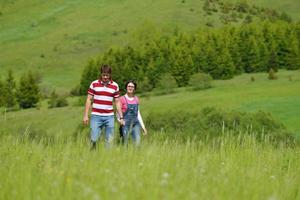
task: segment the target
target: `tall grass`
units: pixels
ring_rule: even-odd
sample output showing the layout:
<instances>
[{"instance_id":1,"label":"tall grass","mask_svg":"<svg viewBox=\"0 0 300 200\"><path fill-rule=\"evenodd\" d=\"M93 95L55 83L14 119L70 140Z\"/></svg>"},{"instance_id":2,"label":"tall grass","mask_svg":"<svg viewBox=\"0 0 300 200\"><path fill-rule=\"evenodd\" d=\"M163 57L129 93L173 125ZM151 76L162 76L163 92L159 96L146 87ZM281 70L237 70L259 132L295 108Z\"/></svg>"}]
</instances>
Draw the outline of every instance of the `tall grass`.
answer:
<instances>
[{"instance_id":1,"label":"tall grass","mask_svg":"<svg viewBox=\"0 0 300 200\"><path fill-rule=\"evenodd\" d=\"M159 132L147 138L143 138L142 147L137 149L130 145L128 149L117 145L107 151L102 143L96 151L90 151L87 140L83 137L79 138L75 141L70 138L56 138L55 142L49 143L47 139L38 141L30 139L8 136L3 137L0 141L0 148L1 162L0 169L1 187L0 199L300 199L300 177L299 172L300 168L299 145L293 148L285 147L274 147L266 137L263 143L257 141L255 137L243 134L240 138L227 135L213 141L189 139L184 143L175 140L161 139Z\"/></svg>"}]
</instances>

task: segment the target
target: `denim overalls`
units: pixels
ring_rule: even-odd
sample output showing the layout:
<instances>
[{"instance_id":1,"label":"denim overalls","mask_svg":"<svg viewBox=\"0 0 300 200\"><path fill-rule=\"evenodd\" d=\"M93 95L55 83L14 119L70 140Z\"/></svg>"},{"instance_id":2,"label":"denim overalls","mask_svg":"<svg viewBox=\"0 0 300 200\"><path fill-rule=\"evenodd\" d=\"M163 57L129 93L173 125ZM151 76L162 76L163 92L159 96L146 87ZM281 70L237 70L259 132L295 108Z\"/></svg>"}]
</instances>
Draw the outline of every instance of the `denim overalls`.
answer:
<instances>
[{"instance_id":1,"label":"denim overalls","mask_svg":"<svg viewBox=\"0 0 300 200\"><path fill-rule=\"evenodd\" d=\"M138 120L138 104L129 104L126 97L124 97L126 101L127 107L127 109L123 115L125 121L125 125L123 126L122 127L122 134L123 132L122 142L127 145L130 131L131 130L133 143L137 146L140 144L140 124Z\"/></svg>"}]
</instances>

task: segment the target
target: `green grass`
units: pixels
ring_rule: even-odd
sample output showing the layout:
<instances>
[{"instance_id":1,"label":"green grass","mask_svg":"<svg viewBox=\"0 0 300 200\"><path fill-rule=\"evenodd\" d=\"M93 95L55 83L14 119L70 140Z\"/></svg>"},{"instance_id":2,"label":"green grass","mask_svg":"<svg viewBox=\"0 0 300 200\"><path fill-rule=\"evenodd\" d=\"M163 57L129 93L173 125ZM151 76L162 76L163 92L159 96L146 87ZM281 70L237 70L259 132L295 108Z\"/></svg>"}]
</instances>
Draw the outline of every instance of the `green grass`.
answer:
<instances>
[{"instance_id":1,"label":"green grass","mask_svg":"<svg viewBox=\"0 0 300 200\"><path fill-rule=\"evenodd\" d=\"M137 30L141 29L147 23L152 23L165 32L172 30L177 26L186 31L194 30L208 22L213 22L215 26L220 26L219 13L212 16L205 16L202 9L203 1L189 0L184 2L167 0L159 1L146 0L142 1L130 0L122 1L118 0L88 1L82 1L78 0L72 1L64 1L60 0L41 2L37 0L31 0L25 1L17 0L0 2L0 22L1 26L0 31L0 73L3 78L6 71L11 68L15 71L17 78L25 71L29 69L35 70L41 73L43 77L42 87L47 88L58 88L58 92L66 92L79 83L81 72L83 67L91 57L94 57L114 45L123 45L132 41ZM282 1L272 1L272 7L278 9L284 10L296 20L300 20L299 11L299 3L295 0ZM252 3L269 7L267 1L257 0L250 2Z\"/></svg>"},{"instance_id":2,"label":"green grass","mask_svg":"<svg viewBox=\"0 0 300 200\"><path fill-rule=\"evenodd\" d=\"M26 139L22 141L18 138L7 137L0 140L0 153L1 157L0 174L1 179L0 186L1 190L0 199L112 199L243 199L299 199L300 178L299 173L300 167L299 148L275 148L266 141L262 143L256 143L254 138L248 137L241 141L228 137L222 137L222 147L216 147L203 141L191 141L185 144L181 144L174 141L156 141L149 143L145 140L141 149L125 148L118 146L106 151L102 146L97 150L91 153L85 140L71 141L65 141L58 138L58 142L51 145L46 146L41 142L31 142Z\"/></svg>"},{"instance_id":3,"label":"green grass","mask_svg":"<svg viewBox=\"0 0 300 200\"><path fill-rule=\"evenodd\" d=\"M151 97L147 99L142 99L142 103L141 106L145 113L149 111L154 112L166 112L170 110L186 110L194 112L200 111L202 107L211 106L215 106L227 110L255 111L260 110L271 112L276 118L282 122L292 131L300 136L300 126L297 122L298 116L300 116L300 93L300 71L283 71L279 73L278 80L268 80L267 78L268 74L264 73L252 74L253 75L246 74L233 78L235 79L224 81L214 81L215 88L206 90L193 92L188 90L184 90L178 93L156 97ZM251 82L250 78L251 76L255 77L255 81ZM292 81L289 80L288 76L292 76Z\"/></svg>"},{"instance_id":4,"label":"green grass","mask_svg":"<svg viewBox=\"0 0 300 200\"><path fill-rule=\"evenodd\" d=\"M236 138L225 133L221 137L211 141L204 139L198 140L187 138L185 144L174 138L164 137L163 133L157 133L149 130L149 135L142 138L142 145L140 149L135 149L131 146L127 149L115 144L113 148L105 151L103 139L99 144L99 148L95 151L89 151L88 135L86 131L80 133L75 141L72 136L81 123L83 112L83 104L80 108L72 106L77 102L77 98L70 98L70 107L48 109L45 100L38 109L30 109L14 112L2 113L0 117L0 199L137 199L300 199L300 167L299 146L290 147L274 146L266 137L262 142L258 142L252 135L242 134ZM300 128L296 120L300 113L299 97L300 85L300 71L279 71L278 80L268 80L265 73L238 76L231 80L221 81L214 81L214 87L210 89L197 91L191 91L187 88L179 88L177 93L161 96L150 96L146 98L141 98L141 111L145 118L149 112L166 112L170 110L177 110L179 115L182 109L195 113L205 106L214 106L229 110L233 109L251 111L259 109L270 111L274 116L282 121L289 129L299 133ZM35 139L30 138L30 133L39 137ZM255 82L250 81L251 76L255 76ZM292 75L292 82L287 78Z\"/></svg>"}]
</instances>

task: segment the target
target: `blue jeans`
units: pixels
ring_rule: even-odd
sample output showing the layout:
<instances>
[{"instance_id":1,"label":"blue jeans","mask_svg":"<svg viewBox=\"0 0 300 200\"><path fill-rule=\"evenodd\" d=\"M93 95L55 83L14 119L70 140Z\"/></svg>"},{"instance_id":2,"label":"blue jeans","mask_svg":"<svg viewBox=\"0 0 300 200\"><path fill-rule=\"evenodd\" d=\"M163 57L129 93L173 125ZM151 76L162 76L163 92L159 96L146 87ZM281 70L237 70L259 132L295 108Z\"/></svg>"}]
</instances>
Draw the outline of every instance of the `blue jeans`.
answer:
<instances>
[{"instance_id":1,"label":"blue jeans","mask_svg":"<svg viewBox=\"0 0 300 200\"><path fill-rule=\"evenodd\" d=\"M114 130L114 117L113 115L109 116L103 116L95 115L91 115L91 120L90 124L91 132L91 140L94 142L96 142L99 138L101 134L101 130L104 126L105 128L105 143L107 147L111 144L113 140Z\"/></svg>"},{"instance_id":2,"label":"blue jeans","mask_svg":"<svg viewBox=\"0 0 300 200\"><path fill-rule=\"evenodd\" d=\"M134 124L136 125L132 125L130 126L126 125L122 127L123 139L123 144L127 145L128 144L128 140L130 132L131 130L133 144L136 146L139 146L140 144L140 124L138 123Z\"/></svg>"}]
</instances>

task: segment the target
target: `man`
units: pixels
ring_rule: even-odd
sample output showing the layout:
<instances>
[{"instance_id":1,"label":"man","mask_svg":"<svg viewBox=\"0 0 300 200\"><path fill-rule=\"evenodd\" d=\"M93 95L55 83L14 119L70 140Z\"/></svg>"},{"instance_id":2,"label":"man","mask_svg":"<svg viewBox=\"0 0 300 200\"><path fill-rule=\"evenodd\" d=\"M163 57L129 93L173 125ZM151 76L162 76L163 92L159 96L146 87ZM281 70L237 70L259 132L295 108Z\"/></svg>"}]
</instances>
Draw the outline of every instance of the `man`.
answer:
<instances>
[{"instance_id":1,"label":"man","mask_svg":"<svg viewBox=\"0 0 300 200\"><path fill-rule=\"evenodd\" d=\"M100 69L101 75L99 79L92 82L89 89L88 88L88 93L86 101L83 122L86 126L89 120L89 116L88 116L92 101L93 101L91 115L90 128L91 126L91 141L92 149L96 149L96 142L99 138L101 134L101 129L105 126L105 141L106 147L109 147L113 139L114 129L114 114L113 101L114 101L119 115L121 120L120 124L124 124L123 116L119 99L120 94L119 92L119 88L118 84L114 82L111 78L111 73L112 71L110 66L106 65L102 65Z\"/></svg>"}]
</instances>

